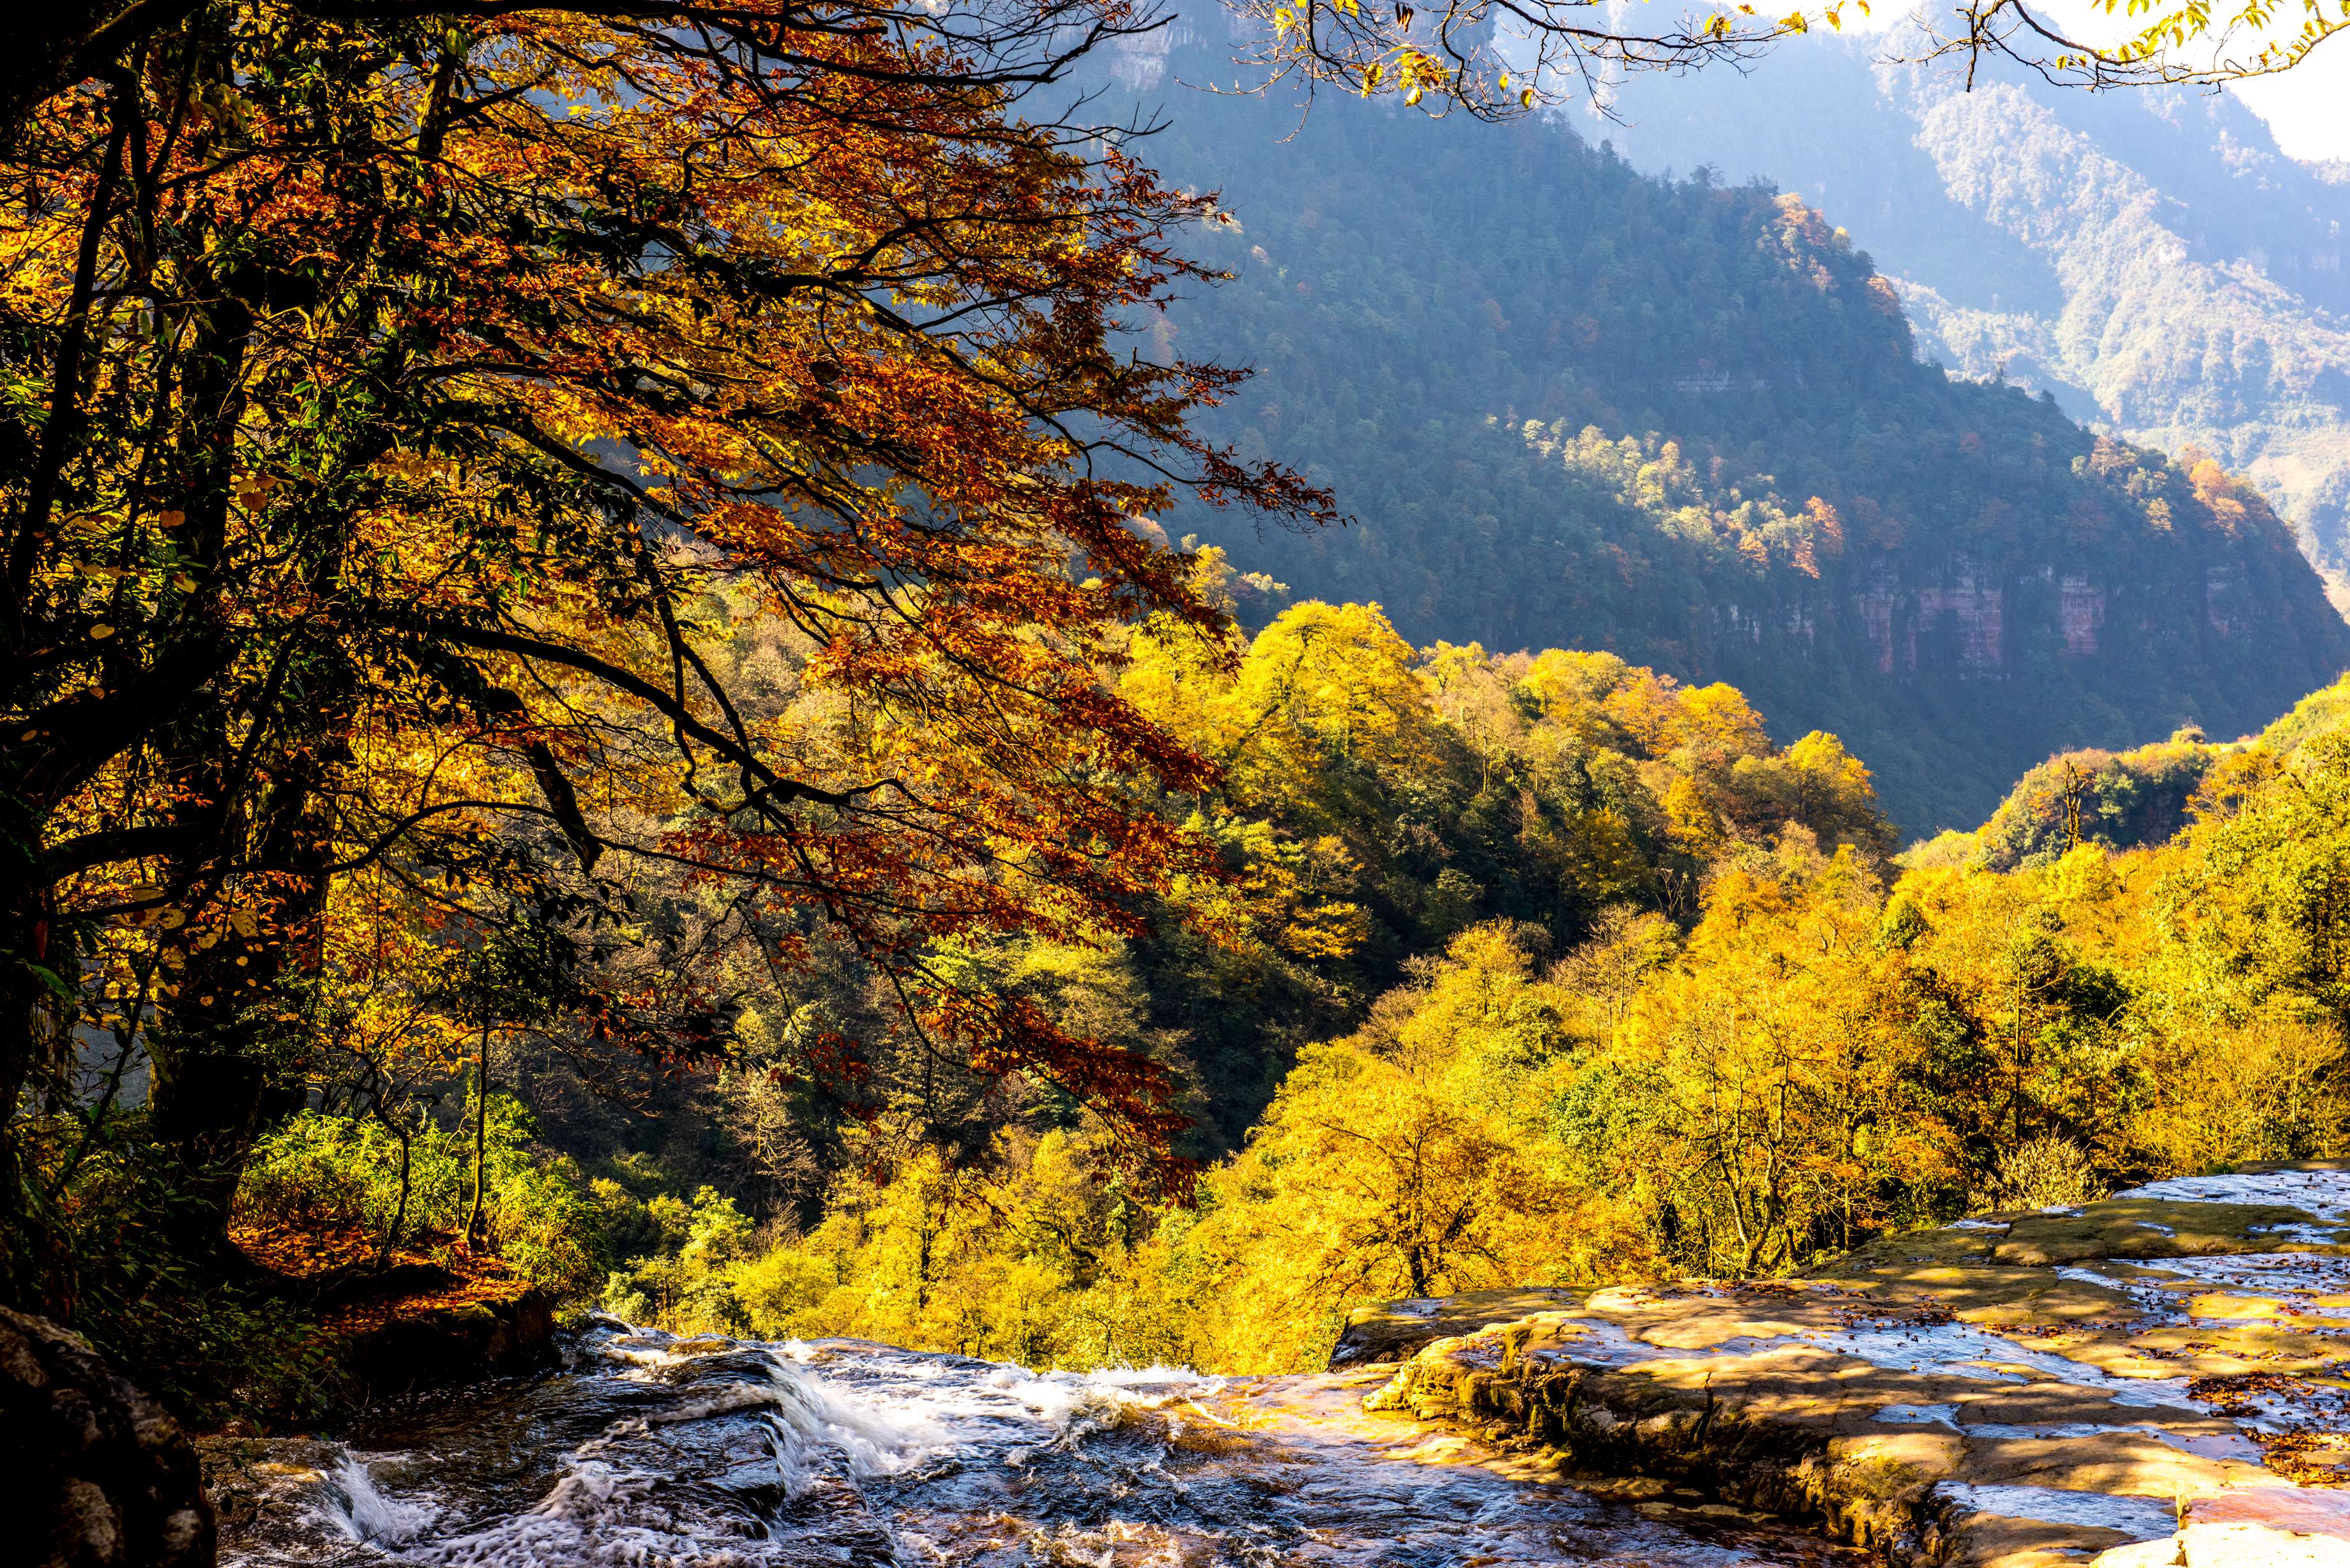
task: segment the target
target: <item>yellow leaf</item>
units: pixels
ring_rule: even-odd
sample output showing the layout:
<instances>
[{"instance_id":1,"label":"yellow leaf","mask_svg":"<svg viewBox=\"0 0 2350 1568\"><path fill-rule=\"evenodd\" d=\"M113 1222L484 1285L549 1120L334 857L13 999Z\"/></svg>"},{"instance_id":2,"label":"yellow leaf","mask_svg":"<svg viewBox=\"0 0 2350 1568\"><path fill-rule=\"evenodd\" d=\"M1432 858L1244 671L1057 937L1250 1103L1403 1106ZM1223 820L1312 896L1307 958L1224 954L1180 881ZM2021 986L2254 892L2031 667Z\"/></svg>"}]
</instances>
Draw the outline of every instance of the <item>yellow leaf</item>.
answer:
<instances>
[{"instance_id":1,"label":"yellow leaf","mask_svg":"<svg viewBox=\"0 0 2350 1568\"><path fill-rule=\"evenodd\" d=\"M107 623L96 623L90 629L90 635L93 639L102 640L114 635L115 628Z\"/></svg>"}]
</instances>

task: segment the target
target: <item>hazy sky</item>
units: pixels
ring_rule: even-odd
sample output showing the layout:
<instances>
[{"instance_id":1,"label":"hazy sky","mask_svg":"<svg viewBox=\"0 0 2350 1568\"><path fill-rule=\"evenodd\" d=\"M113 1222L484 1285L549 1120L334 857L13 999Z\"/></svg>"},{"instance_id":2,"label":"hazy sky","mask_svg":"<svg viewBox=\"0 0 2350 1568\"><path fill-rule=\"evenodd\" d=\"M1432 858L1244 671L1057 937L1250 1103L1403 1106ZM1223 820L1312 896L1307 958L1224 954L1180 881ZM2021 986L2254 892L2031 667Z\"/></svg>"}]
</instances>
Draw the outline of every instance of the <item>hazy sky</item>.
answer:
<instances>
[{"instance_id":1,"label":"hazy sky","mask_svg":"<svg viewBox=\"0 0 2350 1568\"><path fill-rule=\"evenodd\" d=\"M2303 64L2280 75L2230 88L2270 125L2283 152L2301 159L2350 159L2350 35L2321 44ZM2084 36L2116 36L2122 22L2107 18L2101 0L2043 0L2039 11ZM1902 0L1875 0L1870 16L1862 19L1846 7L1846 26L1856 32L1874 32L1898 26L1910 9ZM2301 12L2293 0L2285 0L2282 14L2297 23ZM2115 12L2126 16L2126 0L2116 0ZM1928 9L1942 9L1941 0L1927 0ZM2223 13L2236 7L2221 5L2213 8Z\"/></svg>"},{"instance_id":2,"label":"hazy sky","mask_svg":"<svg viewBox=\"0 0 2350 1568\"><path fill-rule=\"evenodd\" d=\"M2268 121L2284 152L2303 159L2350 158L2350 39L2334 38L2317 47L2303 64L2278 77L2232 88L2251 109Z\"/></svg>"}]
</instances>

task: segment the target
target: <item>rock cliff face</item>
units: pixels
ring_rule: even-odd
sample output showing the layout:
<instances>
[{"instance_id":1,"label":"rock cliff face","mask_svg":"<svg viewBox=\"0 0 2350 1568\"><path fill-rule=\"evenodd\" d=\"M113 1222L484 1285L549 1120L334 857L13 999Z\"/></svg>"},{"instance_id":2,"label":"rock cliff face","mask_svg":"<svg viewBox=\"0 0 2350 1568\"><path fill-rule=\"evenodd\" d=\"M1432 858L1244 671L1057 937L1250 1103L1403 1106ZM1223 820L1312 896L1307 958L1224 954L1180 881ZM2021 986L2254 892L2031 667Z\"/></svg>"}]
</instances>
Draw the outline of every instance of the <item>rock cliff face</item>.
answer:
<instances>
[{"instance_id":1,"label":"rock cliff face","mask_svg":"<svg viewBox=\"0 0 2350 1568\"><path fill-rule=\"evenodd\" d=\"M1814 727L1836 732L1871 766L1887 808L1907 835L1977 826L1998 803L1991 770L2011 765L2019 775L2053 754L2090 744L2116 749L2158 742L2190 722L2222 740L2257 732L2289 705L2280 689L2290 680L2325 685L2350 654L2350 640L2282 529L2268 518L2259 527L2186 529L2095 560L2022 541L1999 556L1967 549L1918 550L1840 571L1824 566L1820 581L1775 584L1781 598L1752 597L1671 668L1694 678L1735 683L1791 737ZM2160 715L2150 707L2156 691L2167 691Z\"/></svg>"},{"instance_id":2,"label":"rock cliff face","mask_svg":"<svg viewBox=\"0 0 2350 1568\"><path fill-rule=\"evenodd\" d=\"M2283 1568L2350 1563L2350 1414L2341 1373L2350 1350L2350 1162L2327 1162L2168 1182L2077 1210L1998 1216L1883 1241L1806 1280L1501 1293L1369 1308L1350 1322L1333 1363L1396 1362L1397 1371L1367 1405L1468 1423L1564 1450L1578 1468L1667 1478L1735 1503L1813 1521L1902 1563L2043 1568L2095 1558L2098 1568Z\"/></svg>"},{"instance_id":3,"label":"rock cliff face","mask_svg":"<svg viewBox=\"0 0 2350 1568\"><path fill-rule=\"evenodd\" d=\"M1938 562L1870 567L1847 590L1804 593L1784 610L1732 600L1714 610L1711 666L1745 665L1767 643L1775 660L1816 654L1823 630L1849 627L1857 636L1858 662L1896 685L1937 680L2002 680L2053 653L2064 665L2092 670L2105 652L2125 653L2150 643L2203 644L2216 658L2258 647L2257 621L2263 603L2244 561L2227 557L2201 560L2177 580L2108 580L2046 560L1992 569L1961 550ZM2307 607L2314 628L2329 641L2332 629L2314 606ZM2116 623L2112 649L2105 646L2109 618Z\"/></svg>"}]
</instances>

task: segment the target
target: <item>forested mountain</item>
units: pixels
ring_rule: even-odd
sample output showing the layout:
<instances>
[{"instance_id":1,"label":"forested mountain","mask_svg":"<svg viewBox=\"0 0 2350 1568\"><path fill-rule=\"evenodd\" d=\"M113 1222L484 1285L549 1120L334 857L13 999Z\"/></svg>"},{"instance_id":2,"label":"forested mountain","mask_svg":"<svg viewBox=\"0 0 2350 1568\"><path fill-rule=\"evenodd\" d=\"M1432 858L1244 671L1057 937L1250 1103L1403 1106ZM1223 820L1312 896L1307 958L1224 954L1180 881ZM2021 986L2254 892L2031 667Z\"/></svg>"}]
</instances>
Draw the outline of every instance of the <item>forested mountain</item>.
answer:
<instances>
[{"instance_id":1,"label":"forested mountain","mask_svg":"<svg viewBox=\"0 0 2350 1568\"><path fill-rule=\"evenodd\" d=\"M2350 563L2350 276L2343 271L2350 194L2337 170L2307 168L2281 153L2263 122L2232 96L2184 89L2091 96L2012 80L1991 80L1969 93L1949 74L1877 63L1902 51L1895 38L1809 39L1766 59L1750 77L1631 83L1618 106L1628 123L1607 127L1619 151L1648 171L1710 167L1730 180L1761 179L1794 192L1852 231L1897 284L1934 354L1963 371L2053 389L2067 410L2168 452L2197 445L2257 482L2336 580Z\"/></svg>"},{"instance_id":2,"label":"forested mountain","mask_svg":"<svg viewBox=\"0 0 2350 1568\"><path fill-rule=\"evenodd\" d=\"M1219 190L1234 220L1196 242L1234 280L1180 302L1150 330L1153 349L1260 368L1209 427L1250 454L1276 453L1335 488L1359 522L1343 532L1252 534L1203 511L1189 524L1298 595L1380 602L1408 639L1607 649L1685 679L1737 683L1790 739L1815 727L1843 734L1875 770L1885 802L1907 835L1980 823L2024 768L2069 745L2142 743L2192 721L2220 736L2252 731L2350 661L2350 638L2286 529L2249 484L2083 430L2044 395L1958 379L1919 361L1895 291L1846 234L1795 199L1701 177L1666 183L1556 126L1484 128L1326 99L1302 120L1294 105L1189 91L1220 57L1179 40L1166 57L1130 57L1124 75L1169 121L1146 151L1172 178Z\"/></svg>"}]
</instances>

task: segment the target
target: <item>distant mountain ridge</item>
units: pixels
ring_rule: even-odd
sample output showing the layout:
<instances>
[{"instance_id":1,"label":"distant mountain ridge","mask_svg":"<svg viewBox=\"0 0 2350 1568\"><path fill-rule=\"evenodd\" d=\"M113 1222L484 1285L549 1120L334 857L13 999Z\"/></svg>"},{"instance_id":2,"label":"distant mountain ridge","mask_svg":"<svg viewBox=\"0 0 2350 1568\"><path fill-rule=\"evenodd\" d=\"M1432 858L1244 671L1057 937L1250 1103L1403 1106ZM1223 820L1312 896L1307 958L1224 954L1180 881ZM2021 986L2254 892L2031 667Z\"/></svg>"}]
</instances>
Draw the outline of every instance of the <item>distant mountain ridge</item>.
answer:
<instances>
[{"instance_id":1,"label":"distant mountain ridge","mask_svg":"<svg viewBox=\"0 0 2350 1568\"><path fill-rule=\"evenodd\" d=\"M1908 835L1979 824L2026 767L2070 746L2140 744L2191 722L2220 736L2253 731L2350 664L2350 636L2288 531L2258 496L2208 463L2199 470L2084 431L2045 397L1958 379L1921 362L1896 294L1849 239L1796 199L1699 180L1663 183L1554 126L1473 127L1326 99L1301 124L1293 106L1181 90L1224 63L1218 50L1177 41L1166 56L1130 61L1129 85L1172 121L1141 151L1174 180L1221 191L1239 226L1202 233L1201 254L1238 275L1142 327L1149 348L1262 369L1208 427L1243 450L1305 466L1361 519L1343 532L1232 536L1211 511L1179 520L1304 597L1378 601L1413 640L1607 649L1687 679L1738 684L1790 739L1815 727L1835 731L1875 770L1887 808Z\"/></svg>"},{"instance_id":2,"label":"distant mountain ridge","mask_svg":"<svg viewBox=\"0 0 2350 1568\"><path fill-rule=\"evenodd\" d=\"M2350 192L2339 171L2300 164L2280 151L2263 122L2232 96L2177 89L2090 95L1994 77L1970 93L1948 71L1880 63L1903 50L1895 37L1804 40L1764 59L1751 75L1633 81L1617 102L1625 122L1597 130L1644 171L1711 167L1731 181L1760 179L1795 192L1847 228L1898 286L1931 351L1960 371L2051 389L2075 418L2106 422L2132 441L2175 452L2198 447L2253 479L2301 532L2312 557L2338 582L2350 568Z\"/></svg>"}]
</instances>

